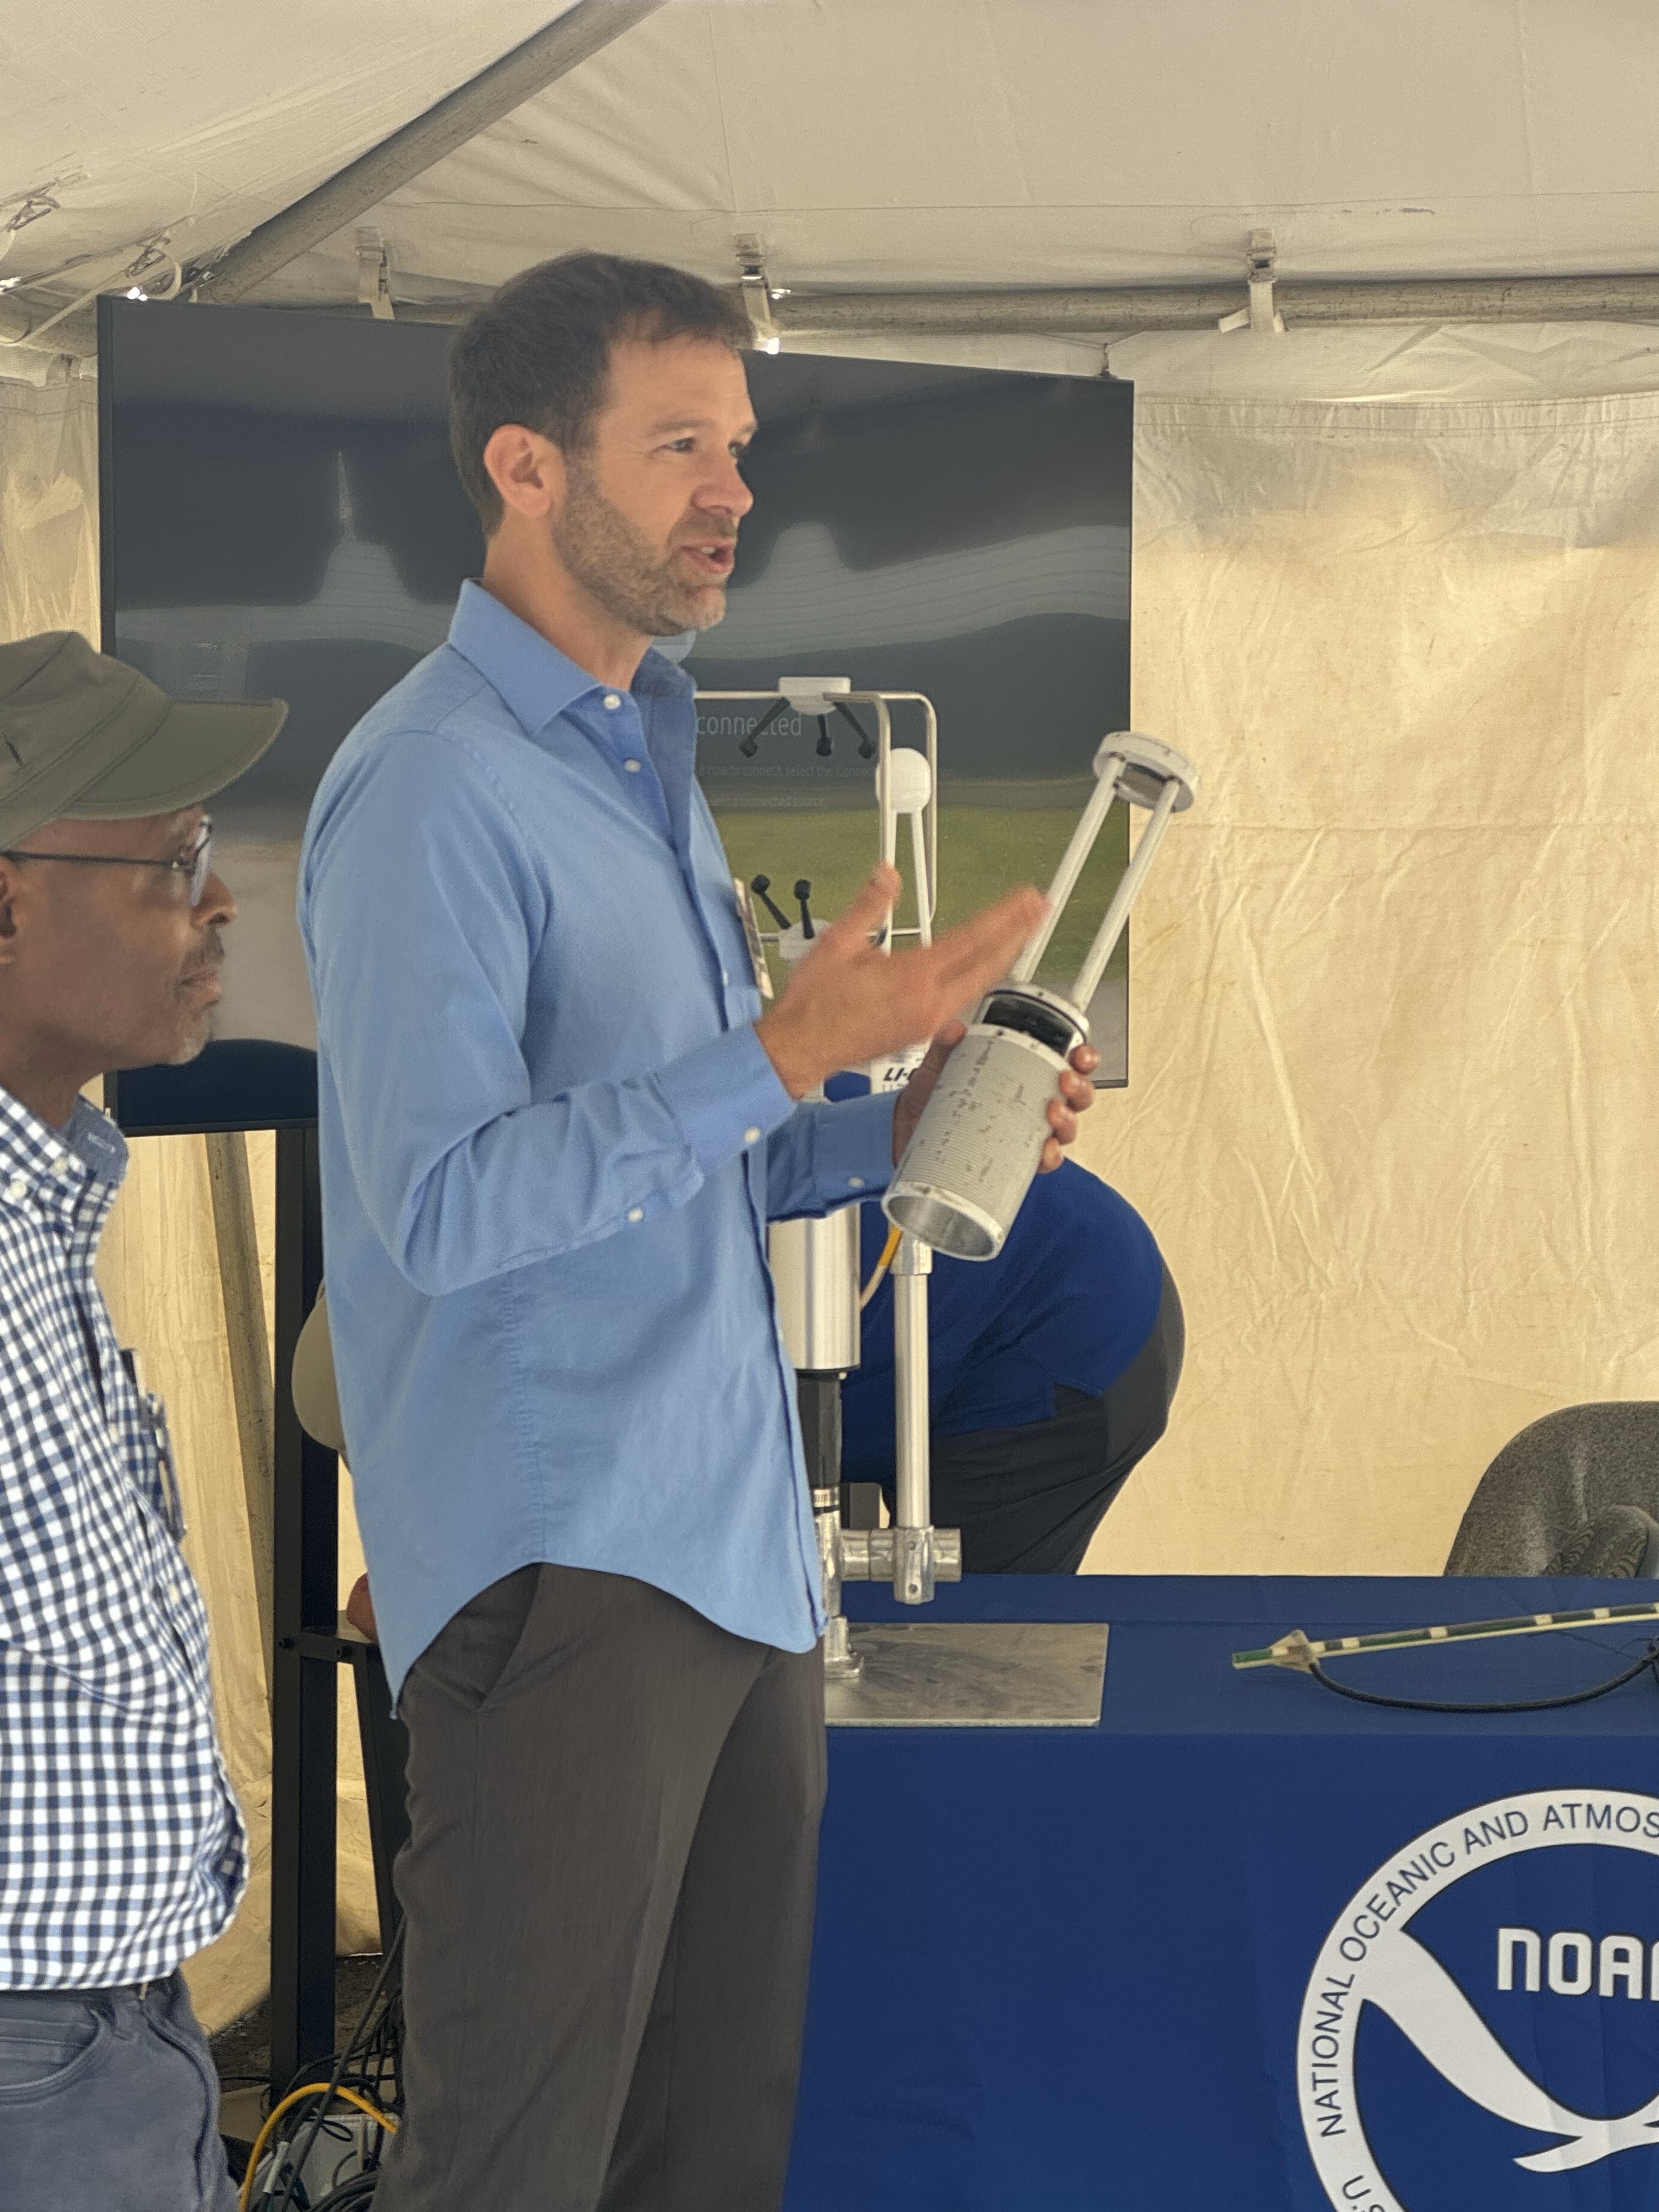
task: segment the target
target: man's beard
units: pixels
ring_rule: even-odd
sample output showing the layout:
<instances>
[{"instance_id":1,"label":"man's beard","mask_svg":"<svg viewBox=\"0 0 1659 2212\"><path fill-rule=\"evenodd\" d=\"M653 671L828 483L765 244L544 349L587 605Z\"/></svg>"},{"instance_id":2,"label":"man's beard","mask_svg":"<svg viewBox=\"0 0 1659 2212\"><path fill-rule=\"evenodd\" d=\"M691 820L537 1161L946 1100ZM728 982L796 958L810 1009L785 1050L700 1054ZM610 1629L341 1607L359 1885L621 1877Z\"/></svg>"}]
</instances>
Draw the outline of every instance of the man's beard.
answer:
<instances>
[{"instance_id":1,"label":"man's beard","mask_svg":"<svg viewBox=\"0 0 1659 2212\"><path fill-rule=\"evenodd\" d=\"M725 614L725 587L708 581L689 582L674 572L672 556L659 559L656 549L624 513L605 496L585 465L573 459L567 465L567 496L550 530L552 544L568 570L607 613L641 635L670 637L719 623ZM707 534L712 539L726 534L712 529Z\"/></svg>"}]
</instances>

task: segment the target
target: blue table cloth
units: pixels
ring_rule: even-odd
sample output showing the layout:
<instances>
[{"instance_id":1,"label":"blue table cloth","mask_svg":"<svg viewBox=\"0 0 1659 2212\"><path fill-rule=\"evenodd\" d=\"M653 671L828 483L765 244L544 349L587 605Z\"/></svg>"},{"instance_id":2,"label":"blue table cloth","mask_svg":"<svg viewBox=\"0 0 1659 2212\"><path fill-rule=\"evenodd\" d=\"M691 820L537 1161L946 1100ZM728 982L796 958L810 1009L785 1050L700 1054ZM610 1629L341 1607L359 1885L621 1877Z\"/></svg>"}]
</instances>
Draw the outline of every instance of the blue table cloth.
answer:
<instances>
[{"instance_id":1,"label":"blue table cloth","mask_svg":"<svg viewBox=\"0 0 1659 2212\"><path fill-rule=\"evenodd\" d=\"M817 1931L789 2212L1653 2212L1658 2203L1659 2008L1659 1689L1648 1674L1598 1703L1549 1713L1460 1717L1363 1708L1282 1671L1236 1674L1228 1656L1298 1626L1315 1636L1604 1602L1642 1595L1629 1583L1471 1579L981 1578L941 1592L937 1614L957 1620L1104 1620L1112 1624L1102 1725L1087 1730L833 1730ZM1345 1678L1395 1696L1477 1699L1544 1696L1606 1678L1647 1646L1650 1630L1625 1628L1348 1661ZM915 1620L880 1591L852 1589L854 1617Z\"/></svg>"}]
</instances>

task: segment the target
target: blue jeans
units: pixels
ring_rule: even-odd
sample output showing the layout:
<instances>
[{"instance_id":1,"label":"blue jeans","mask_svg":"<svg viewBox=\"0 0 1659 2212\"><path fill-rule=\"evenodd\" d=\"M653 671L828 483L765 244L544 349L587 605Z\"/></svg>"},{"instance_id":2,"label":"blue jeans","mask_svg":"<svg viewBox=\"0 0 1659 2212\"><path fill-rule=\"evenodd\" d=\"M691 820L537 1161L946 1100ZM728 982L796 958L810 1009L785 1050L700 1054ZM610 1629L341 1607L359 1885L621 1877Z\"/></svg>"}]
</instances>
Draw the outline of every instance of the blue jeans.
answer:
<instances>
[{"instance_id":1,"label":"blue jeans","mask_svg":"<svg viewBox=\"0 0 1659 2212\"><path fill-rule=\"evenodd\" d=\"M236 2198L218 2132L219 2086L206 2039L194 2016L182 1976L176 1972L138 1995L136 1990L0 1992L0 2212L234 2212Z\"/></svg>"}]
</instances>

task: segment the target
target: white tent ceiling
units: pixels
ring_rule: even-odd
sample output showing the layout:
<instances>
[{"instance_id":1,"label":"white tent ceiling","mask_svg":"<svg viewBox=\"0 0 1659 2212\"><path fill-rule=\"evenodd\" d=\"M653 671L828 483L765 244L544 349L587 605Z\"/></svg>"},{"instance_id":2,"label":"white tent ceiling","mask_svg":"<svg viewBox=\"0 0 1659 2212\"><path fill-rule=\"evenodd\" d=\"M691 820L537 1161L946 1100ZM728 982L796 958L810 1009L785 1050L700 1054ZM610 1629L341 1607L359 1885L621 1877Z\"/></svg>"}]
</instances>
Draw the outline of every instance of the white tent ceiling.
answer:
<instances>
[{"instance_id":1,"label":"white tent ceiling","mask_svg":"<svg viewBox=\"0 0 1659 2212\"><path fill-rule=\"evenodd\" d=\"M1238 274L1252 227L1274 229L1286 275L1603 270L1644 264L1659 227L1659 9L1628 0L728 0L672 7L397 198L387 216L413 266L496 278L526 258L579 239L729 271L733 229L758 232L779 281L860 286L1164 281Z\"/></svg>"},{"instance_id":2,"label":"white tent ceiling","mask_svg":"<svg viewBox=\"0 0 1659 2212\"><path fill-rule=\"evenodd\" d=\"M1285 276L1615 271L1651 265L1659 226L1659 13L1648 0L671 0L671 4L390 199L379 215L400 289L495 282L526 262L575 243L666 257L716 275L732 274L733 233L758 232L777 283L858 286L1182 281L1237 275L1252 228L1273 230ZM561 11L544 0L61 0L0 13L0 200L63 179L59 210L17 234L4 275L27 278L78 252L114 253L166 228L184 256L200 259L278 210ZM270 292L285 298L355 299L356 240L350 234L289 269Z\"/></svg>"},{"instance_id":3,"label":"white tent ceiling","mask_svg":"<svg viewBox=\"0 0 1659 2212\"><path fill-rule=\"evenodd\" d=\"M739 237L760 239L770 282L795 290L1237 283L1253 231L1272 232L1285 281L1616 273L1659 267L1659 9L1649 0L668 0L667 5L258 287L253 299L347 304L358 298L360 228L385 243L393 297L412 304L453 298L574 245L659 257L729 280ZM55 206L9 235L0 308L35 319L85 292L125 286L123 271L151 240L186 264L207 262L565 11L540 0L65 0L27 10L15 0L0 13L0 228L34 194ZM1360 396L1646 387L1659 379L1655 331L1589 325L1446 340L1431 331L1302 332L1267 350L1191 335L1135 341L1112 362L1150 387ZM1012 365L1097 367L1093 339L1000 339L993 356ZM975 340L900 341L878 349L972 359ZM46 356L0 345L0 374L44 374Z\"/></svg>"}]
</instances>

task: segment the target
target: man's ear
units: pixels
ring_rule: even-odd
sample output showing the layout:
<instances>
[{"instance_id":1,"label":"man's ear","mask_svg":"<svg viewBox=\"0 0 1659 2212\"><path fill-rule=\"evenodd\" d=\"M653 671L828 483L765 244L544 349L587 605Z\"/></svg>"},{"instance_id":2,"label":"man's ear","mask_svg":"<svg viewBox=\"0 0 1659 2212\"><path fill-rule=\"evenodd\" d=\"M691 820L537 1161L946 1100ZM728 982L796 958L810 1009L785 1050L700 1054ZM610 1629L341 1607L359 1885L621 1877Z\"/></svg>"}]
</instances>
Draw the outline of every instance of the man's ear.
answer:
<instances>
[{"instance_id":1,"label":"man's ear","mask_svg":"<svg viewBox=\"0 0 1659 2212\"><path fill-rule=\"evenodd\" d=\"M550 439L520 424L503 424L491 434L482 453L483 465L507 511L536 520L556 512L562 505L566 489L566 463L562 449Z\"/></svg>"}]
</instances>

